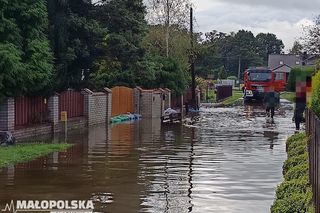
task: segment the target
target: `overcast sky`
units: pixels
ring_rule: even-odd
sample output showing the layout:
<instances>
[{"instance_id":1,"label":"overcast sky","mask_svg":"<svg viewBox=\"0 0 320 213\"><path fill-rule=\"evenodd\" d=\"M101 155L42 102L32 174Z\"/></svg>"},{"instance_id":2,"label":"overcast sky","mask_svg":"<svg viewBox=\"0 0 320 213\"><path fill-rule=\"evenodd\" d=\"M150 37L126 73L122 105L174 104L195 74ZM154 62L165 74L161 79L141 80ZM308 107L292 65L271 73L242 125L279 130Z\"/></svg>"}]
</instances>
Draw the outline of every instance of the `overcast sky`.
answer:
<instances>
[{"instance_id":1,"label":"overcast sky","mask_svg":"<svg viewBox=\"0 0 320 213\"><path fill-rule=\"evenodd\" d=\"M320 14L320 0L193 0L195 5L196 27L197 31L206 32L216 30L224 32L236 32L241 29L250 30L255 34L262 32L268 32L276 34L278 38L282 39L285 45L286 45L285 50L291 49L294 40L302 36L302 26L305 25L311 24L315 16Z\"/></svg>"}]
</instances>

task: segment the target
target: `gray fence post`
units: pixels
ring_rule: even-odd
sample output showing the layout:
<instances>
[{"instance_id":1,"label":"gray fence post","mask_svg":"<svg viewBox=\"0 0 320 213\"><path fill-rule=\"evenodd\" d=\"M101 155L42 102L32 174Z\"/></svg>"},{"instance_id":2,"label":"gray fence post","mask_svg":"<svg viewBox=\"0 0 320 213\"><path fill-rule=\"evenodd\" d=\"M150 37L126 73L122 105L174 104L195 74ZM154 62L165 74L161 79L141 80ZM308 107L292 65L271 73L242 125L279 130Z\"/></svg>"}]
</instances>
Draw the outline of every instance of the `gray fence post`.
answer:
<instances>
[{"instance_id":1,"label":"gray fence post","mask_svg":"<svg viewBox=\"0 0 320 213\"><path fill-rule=\"evenodd\" d=\"M56 93L53 97L52 95L48 100L49 116L49 120L52 124L53 126L53 130L55 133L57 129L56 127L58 126L59 122L59 97Z\"/></svg>"},{"instance_id":2,"label":"gray fence post","mask_svg":"<svg viewBox=\"0 0 320 213\"><path fill-rule=\"evenodd\" d=\"M1 102L0 103L0 130L9 131L14 131L15 123L15 102L14 98L6 98Z\"/></svg>"},{"instance_id":3,"label":"gray fence post","mask_svg":"<svg viewBox=\"0 0 320 213\"><path fill-rule=\"evenodd\" d=\"M107 123L110 123L112 114L112 90L108 88L104 88L104 91L107 95L107 101L106 106L107 104L106 108L107 106L107 113L106 111L107 116L106 121L107 119Z\"/></svg>"}]
</instances>

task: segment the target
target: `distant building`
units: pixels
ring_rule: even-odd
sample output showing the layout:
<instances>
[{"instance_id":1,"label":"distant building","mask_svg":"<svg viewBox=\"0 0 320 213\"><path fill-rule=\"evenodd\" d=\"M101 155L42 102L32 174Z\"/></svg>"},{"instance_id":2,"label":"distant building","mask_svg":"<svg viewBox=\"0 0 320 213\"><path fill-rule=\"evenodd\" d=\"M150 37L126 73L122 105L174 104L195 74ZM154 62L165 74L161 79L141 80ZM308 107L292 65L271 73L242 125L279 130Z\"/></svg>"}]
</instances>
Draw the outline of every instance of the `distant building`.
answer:
<instances>
[{"instance_id":1,"label":"distant building","mask_svg":"<svg viewBox=\"0 0 320 213\"><path fill-rule=\"evenodd\" d=\"M317 60L320 58L318 55L309 55L301 54L303 55L285 54L272 54L270 55L269 56L268 63L268 67L273 70L277 72L283 72L290 73L292 69L296 67L311 66L315 65Z\"/></svg>"}]
</instances>

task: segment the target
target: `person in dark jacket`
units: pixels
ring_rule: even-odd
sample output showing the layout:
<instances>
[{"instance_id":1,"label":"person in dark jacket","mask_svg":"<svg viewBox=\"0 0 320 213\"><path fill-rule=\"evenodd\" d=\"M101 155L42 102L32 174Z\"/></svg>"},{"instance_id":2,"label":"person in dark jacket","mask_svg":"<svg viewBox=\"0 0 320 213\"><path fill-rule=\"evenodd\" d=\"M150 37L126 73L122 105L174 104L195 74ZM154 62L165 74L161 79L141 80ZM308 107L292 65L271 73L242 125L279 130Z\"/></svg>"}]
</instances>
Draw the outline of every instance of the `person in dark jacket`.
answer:
<instances>
[{"instance_id":1,"label":"person in dark jacket","mask_svg":"<svg viewBox=\"0 0 320 213\"><path fill-rule=\"evenodd\" d=\"M272 121L273 121L275 110L276 104L277 106L278 99L277 95L273 87L270 87L265 93L264 98L264 102L266 109L266 113L268 117L271 117Z\"/></svg>"},{"instance_id":2,"label":"person in dark jacket","mask_svg":"<svg viewBox=\"0 0 320 213\"><path fill-rule=\"evenodd\" d=\"M294 116L293 120L295 121L296 130L299 131L300 129L300 124L303 122L305 122L305 119L303 115L306 107L306 103L302 101L298 100L300 101L297 101L296 106L294 112Z\"/></svg>"},{"instance_id":3,"label":"person in dark jacket","mask_svg":"<svg viewBox=\"0 0 320 213\"><path fill-rule=\"evenodd\" d=\"M305 85L301 84L303 83L298 83L295 101L294 119L295 123L296 129L298 132L300 129L300 124L305 121L304 116L303 116L306 106L306 96ZM300 89L299 86L300 86L299 84L303 85L301 87Z\"/></svg>"},{"instance_id":4,"label":"person in dark jacket","mask_svg":"<svg viewBox=\"0 0 320 213\"><path fill-rule=\"evenodd\" d=\"M187 101L185 104L185 112L187 116L189 112L189 105Z\"/></svg>"}]
</instances>

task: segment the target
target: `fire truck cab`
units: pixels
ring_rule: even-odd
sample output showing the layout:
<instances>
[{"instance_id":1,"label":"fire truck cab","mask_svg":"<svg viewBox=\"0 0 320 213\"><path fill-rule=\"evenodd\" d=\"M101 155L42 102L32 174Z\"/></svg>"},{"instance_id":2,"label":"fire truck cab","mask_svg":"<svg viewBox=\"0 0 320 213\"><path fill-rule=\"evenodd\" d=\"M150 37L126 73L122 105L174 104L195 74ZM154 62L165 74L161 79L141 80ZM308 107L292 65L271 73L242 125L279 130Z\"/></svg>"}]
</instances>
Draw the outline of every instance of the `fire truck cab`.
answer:
<instances>
[{"instance_id":1,"label":"fire truck cab","mask_svg":"<svg viewBox=\"0 0 320 213\"><path fill-rule=\"evenodd\" d=\"M274 72L273 70L266 68L250 68L245 71L244 76L244 99L246 100L255 99L260 100L264 98L265 91L266 93L270 87L274 88L275 92L280 92L285 90L286 82L286 77L285 73L279 72Z\"/></svg>"}]
</instances>

